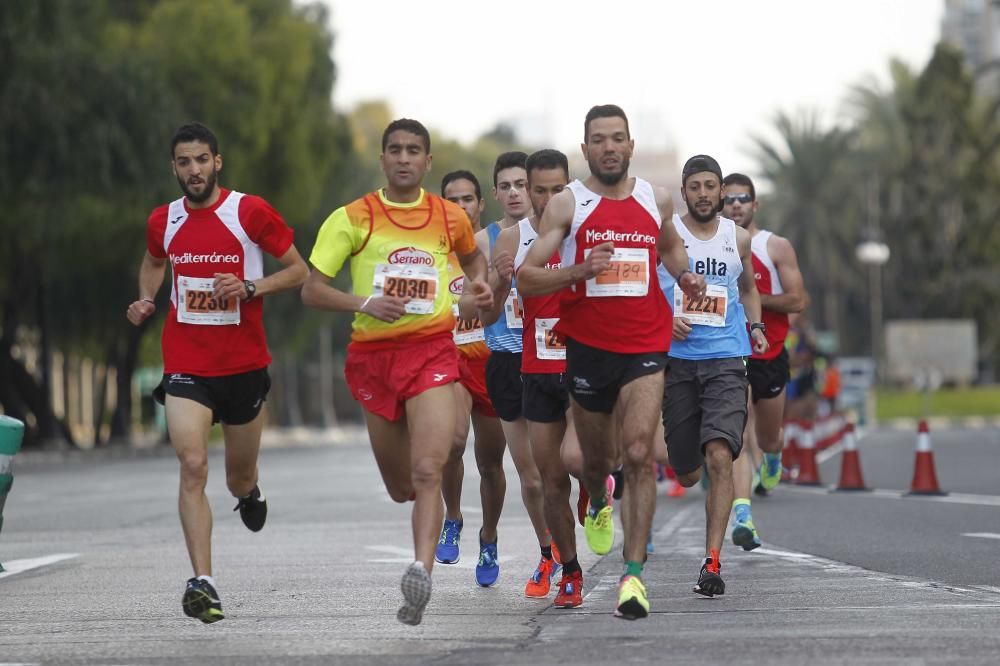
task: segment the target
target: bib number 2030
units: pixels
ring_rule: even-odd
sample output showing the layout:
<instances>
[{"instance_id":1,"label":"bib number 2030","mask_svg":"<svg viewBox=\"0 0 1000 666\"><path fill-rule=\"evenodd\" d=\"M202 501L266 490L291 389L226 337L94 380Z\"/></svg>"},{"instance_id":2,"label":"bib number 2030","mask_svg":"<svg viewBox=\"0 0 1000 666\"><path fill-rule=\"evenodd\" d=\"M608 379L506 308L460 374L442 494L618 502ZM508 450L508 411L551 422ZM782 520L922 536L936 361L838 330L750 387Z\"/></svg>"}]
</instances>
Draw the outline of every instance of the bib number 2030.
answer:
<instances>
[{"instance_id":1,"label":"bib number 2030","mask_svg":"<svg viewBox=\"0 0 1000 666\"><path fill-rule=\"evenodd\" d=\"M376 297L389 296L411 299L405 304L405 312L409 314L432 314L437 293L438 279L438 272L435 268L427 266L403 266L395 264L379 264L375 270L372 295Z\"/></svg>"},{"instance_id":2,"label":"bib number 2030","mask_svg":"<svg viewBox=\"0 0 1000 666\"><path fill-rule=\"evenodd\" d=\"M214 280L210 278L194 278L183 276L177 276L177 316L179 322L198 325L228 325L240 323L240 314L239 303L238 299L226 298L218 299L213 296L214 289L213 285Z\"/></svg>"}]
</instances>

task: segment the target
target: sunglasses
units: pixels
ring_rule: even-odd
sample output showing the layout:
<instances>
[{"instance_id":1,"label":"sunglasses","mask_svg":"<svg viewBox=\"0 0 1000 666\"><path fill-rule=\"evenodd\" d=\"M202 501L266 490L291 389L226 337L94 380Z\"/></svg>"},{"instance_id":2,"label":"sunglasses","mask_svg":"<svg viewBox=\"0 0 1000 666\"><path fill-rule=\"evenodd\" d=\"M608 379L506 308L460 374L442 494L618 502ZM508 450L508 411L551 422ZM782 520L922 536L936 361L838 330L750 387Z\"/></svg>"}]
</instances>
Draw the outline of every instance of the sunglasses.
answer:
<instances>
[{"instance_id":1,"label":"sunglasses","mask_svg":"<svg viewBox=\"0 0 1000 666\"><path fill-rule=\"evenodd\" d=\"M749 193L741 193L734 195L728 195L724 196L723 200L725 205L731 205L735 202L738 202L742 204L746 204L750 203L754 200Z\"/></svg>"}]
</instances>

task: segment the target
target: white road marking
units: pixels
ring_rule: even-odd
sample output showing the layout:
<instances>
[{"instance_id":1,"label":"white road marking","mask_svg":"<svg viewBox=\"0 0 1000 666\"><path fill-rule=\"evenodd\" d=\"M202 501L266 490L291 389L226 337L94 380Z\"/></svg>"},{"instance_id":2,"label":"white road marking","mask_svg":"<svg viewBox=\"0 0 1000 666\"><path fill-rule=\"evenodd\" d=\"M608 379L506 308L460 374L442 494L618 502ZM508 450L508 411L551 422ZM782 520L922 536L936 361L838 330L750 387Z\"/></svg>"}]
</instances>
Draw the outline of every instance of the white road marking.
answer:
<instances>
[{"instance_id":1,"label":"white road marking","mask_svg":"<svg viewBox=\"0 0 1000 666\"><path fill-rule=\"evenodd\" d=\"M0 573L0 579L30 570L74 558L79 557L79 554L57 554L36 558L6 561L2 563L5 570Z\"/></svg>"},{"instance_id":2,"label":"white road marking","mask_svg":"<svg viewBox=\"0 0 1000 666\"><path fill-rule=\"evenodd\" d=\"M817 452L815 456L817 464L821 464L833 457L841 453L843 449L843 444L839 442L832 445L821 451Z\"/></svg>"},{"instance_id":3,"label":"white road marking","mask_svg":"<svg viewBox=\"0 0 1000 666\"><path fill-rule=\"evenodd\" d=\"M996 533L980 532L975 532L973 533L962 533L961 537L962 536L966 537L979 538L992 539L996 539L1000 540L1000 534Z\"/></svg>"},{"instance_id":4,"label":"white road marking","mask_svg":"<svg viewBox=\"0 0 1000 666\"><path fill-rule=\"evenodd\" d=\"M943 496L925 495L909 495L907 491L876 489L869 492L853 495L854 497L916 500L968 505L987 506L1000 506L1000 496L962 493L952 493ZM796 492L828 495L829 491L834 490L836 485L825 485L817 487L811 487L797 486L792 483L782 483L779 487L789 491Z\"/></svg>"}]
</instances>

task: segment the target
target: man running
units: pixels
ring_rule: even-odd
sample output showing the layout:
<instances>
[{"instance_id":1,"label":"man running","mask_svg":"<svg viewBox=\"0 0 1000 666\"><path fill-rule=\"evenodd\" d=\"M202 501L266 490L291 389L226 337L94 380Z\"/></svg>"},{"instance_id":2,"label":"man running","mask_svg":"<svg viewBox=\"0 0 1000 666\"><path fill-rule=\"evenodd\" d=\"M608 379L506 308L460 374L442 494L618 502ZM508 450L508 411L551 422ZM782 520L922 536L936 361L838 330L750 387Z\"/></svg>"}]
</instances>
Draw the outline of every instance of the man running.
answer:
<instances>
[{"instance_id":1,"label":"man running","mask_svg":"<svg viewBox=\"0 0 1000 666\"><path fill-rule=\"evenodd\" d=\"M591 497L584 532L591 550L602 555L610 551L614 540L614 528L606 478L621 457L630 501L625 503L624 540L625 571L620 583L616 616L631 619L647 617L650 608L641 576L655 503L655 482L652 464L657 417L663 392L663 374L670 342L671 308L655 285L657 259L662 260L671 275L679 277L683 290L694 300L704 295L704 280L691 273L682 241L670 223L674 205L668 192L627 174L634 145L624 111L616 105L594 106L586 115L582 151L592 174L584 181L575 181L549 201L541 220L539 233L519 270L518 285L525 296L538 296L562 290L559 321L554 330L566 338L568 383L573 400L573 416L584 457L583 482ZM544 268L558 250L562 266L557 270ZM620 451L614 434L616 421L621 424Z\"/></svg>"},{"instance_id":2,"label":"man running","mask_svg":"<svg viewBox=\"0 0 1000 666\"><path fill-rule=\"evenodd\" d=\"M194 123L180 127L171 140L171 166L184 197L154 209L147 222L147 248L139 272L139 298L128 307L127 319L137 327L156 312L155 297L164 280L166 263L171 265L171 297L162 336L164 376L153 397L165 406L168 433L180 463L179 513L194 574L187 582L182 601L184 613L209 624L225 618L212 576L211 555L212 512L205 491L208 475L208 436L213 423L222 421L227 485L245 526L256 533L264 527L268 506L259 486L257 462L264 419L262 406L271 385L266 368L271 362L262 321L264 295L298 287L309 270L293 244L293 231L268 203L259 197L225 189L217 182L223 163L215 134L202 124ZM284 267L273 275L263 276L263 252L276 257Z\"/></svg>"},{"instance_id":3,"label":"man running","mask_svg":"<svg viewBox=\"0 0 1000 666\"><path fill-rule=\"evenodd\" d=\"M469 218L460 207L426 191L420 185L432 162L430 137L425 127L413 119L396 119L383 132L380 160L388 185L334 211L322 225L310 258L313 268L301 292L304 304L326 310L356 313L344 373L354 398L363 406L372 447L386 490L395 502L413 500L412 521L416 561L403 574L401 586L405 602L396 615L402 623L418 625L431 594L431 569L443 517L441 489L442 471L452 445L457 417L454 383L460 374L453 336L454 321L447 271L448 256L455 252L467 279L465 287L484 306L490 305L491 291L486 283L486 260L476 247ZM329 284L350 256L353 294L338 290Z\"/></svg>"},{"instance_id":4,"label":"man running","mask_svg":"<svg viewBox=\"0 0 1000 666\"><path fill-rule=\"evenodd\" d=\"M706 558L694 591L707 596L724 593L720 555L733 493L732 467L742 448L742 436L747 416L747 378L744 358L752 353L744 312L749 316L753 352L762 353L768 350L751 263L750 234L729 220L720 217L722 174L718 163L706 154L689 158L682 170L682 195L689 211L683 216L673 215L673 224L687 248L691 271L704 276L708 286L704 298L692 299L675 287L675 280L664 269L658 272L664 295L673 301L673 338L663 400L663 422L671 466L685 488L699 482L703 464L707 466L710 482L706 506Z\"/></svg>"},{"instance_id":5,"label":"man running","mask_svg":"<svg viewBox=\"0 0 1000 666\"><path fill-rule=\"evenodd\" d=\"M559 296L557 292L541 296L520 296L523 319L523 349L520 372L523 383L523 412L527 425L532 454L541 476L544 498L545 517L561 557L563 573L554 603L555 607L572 608L582 605L582 570L577 559L573 510L570 501L571 484L564 459L579 458L579 445L572 423L568 418L569 395L565 380L566 352L564 340L553 330L559 318ZM528 191L534 214L500 233L494 248L494 260L501 283L512 282L538 233L538 221L550 199L564 189L569 182L567 157L559 151L546 149L534 153L527 158ZM560 566L543 557L533 582L538 592L532 596L548 596L550 579ZM557 251L544 266L552 271L560 268L560 257Z\"/></svg>"},{"instance_id":6,"label":"man running","mask_svg":"<svg viewBox=\"0 0 1000 666\"><path fill-rule=\"evenodd\" d=\"M460 556L460 538L464 523L460 505L464 478L464 456L471 418L475 439L476 458L481 461L480 451L502 451L506 441L497 415L491 404L486 388L486 364L491 352L485 342L484 328L477 314L464 320L459 313L459 303L463 294L464 278L459 261L453 253L449 258L449 290L454 300L453 309L456 319L454 338L459 354L459 379L455 386L458 403L458 417L454 441L442 477L442 492L445 504L445 520L435 553L436 562L447 564L458 563ZM485 207L478 178L470 172L461 170L446 174L442 181L442 196L463 208L469 217L474 233L481 231L480 217ZM480 470L480 496L490 497L495 487L495 466Z\"/></svg>"},{"instance_id":7,"label":"man running","mask_svg":"<svg viewBox=\"0 0 1000 666\"><path fill-rule=\"evenodd\" d=\"M778 484L782 475L781 457L783 442L782 424L785 405L785 387L789 380L789 358L784 345L789 328L788 314L804 311L809 301L798 265L795 250L787 239L759 228L754 219L759 205L752 180L744 174L732 173L723 180L724 203L723 214L751 234L752 263L757 290L760 294L763 321L769 350L761 354L755 352L747 364L752 403L748 436L753 437L764 455L759 471L761 487L772 491ZM734 502L735 524L732 533L732 541L746 550L752 550L761 544L752 516L750 497L754 473L752 457L745 456L734 463Z\"/></svg>"},{"instance_id":8,"label":"man running","mask_svg":"<svg viewBox=\"0 0 1000 666\"><path fill-rule=\"evenodd\" d=\"M491 351L486 374L487 389L494 408L499 416L520 482L522 499L538 540L542 559L552 562L557 559L551 549L552 540L545 522L541 479L530 449L527 428L522 409L523 392L520 372L522 351L522 311L515 284L499 277L491 260L490 265L490 283L493 289L493 301L490 307L480 310L479 315L486 328L486 341ZM494 195L503 208L504 216L476 235L476 242L482 252L490 257L499 234L504 230L515 226L530 213L530 202L527 190L526 153L514 151L501 154L494 164ZM476 580L482 586L489 586L495 583L499 575L499 563L497 557L497 527L505 496L505 478L503 470L504 447L492 451L482 450L479 464L484 480L483 503L483 527L480 533L480 555L476 570ZM544 589L534 582L539 573L537 569L525 585L526 596L545 596L548 592L547 575ZM492 494L485 491L487 474L491 481Z\"/></svg>"}]
</instances>

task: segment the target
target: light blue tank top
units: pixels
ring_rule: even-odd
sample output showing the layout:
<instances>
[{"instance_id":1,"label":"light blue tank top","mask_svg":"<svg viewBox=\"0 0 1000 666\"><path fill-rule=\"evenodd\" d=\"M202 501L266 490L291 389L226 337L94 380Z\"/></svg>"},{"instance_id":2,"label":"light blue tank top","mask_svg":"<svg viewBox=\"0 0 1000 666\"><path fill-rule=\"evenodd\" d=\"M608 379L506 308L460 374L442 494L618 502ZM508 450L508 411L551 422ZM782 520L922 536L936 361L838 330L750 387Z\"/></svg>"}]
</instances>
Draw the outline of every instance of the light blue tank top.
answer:
<instances>
[{"instance_id":1,"label":"light blue tank top","mask_svg":"<svg viewBox=\"0 0 1000 666\"><path fill-rule=\"evenodd\" d=\"M512 298L508 296L508 301L498 320L484 329L486 343L490 350L495 351L514 353L521 353L523 345L522 338L522 328L509 326L508 321L513 315L510 311L512 306ZM497 238L501 232L501 228L498 222L493 222L487 228L491 256ZM516 294L516 279L512 279L511 294ZM488 256L488 261L492 260Z\"/></svg>"},{"instance_id":2,"label":"light blue tank top","mask_svg":"<svg viewBox=\"0 0 1000 666\"><path fill-rule=\"evenodd\" d=\"M657 269L660 286L676 317L683 317L693 322L692 331L684 341L672 340L669 352L670 357L694 360L750 356L752 350L746 326L746 317L740 299L738 280L742 272L742 263L736 241L735 222L721 217L718 232L711 240L700 240L690 233L679 216L675 214L673 222L687 249L690 270L705 277L709 296L697 307L683 313L684 300L679 288L675 288L676 282L661 263Z\"/></svg>"}]
</instances>

